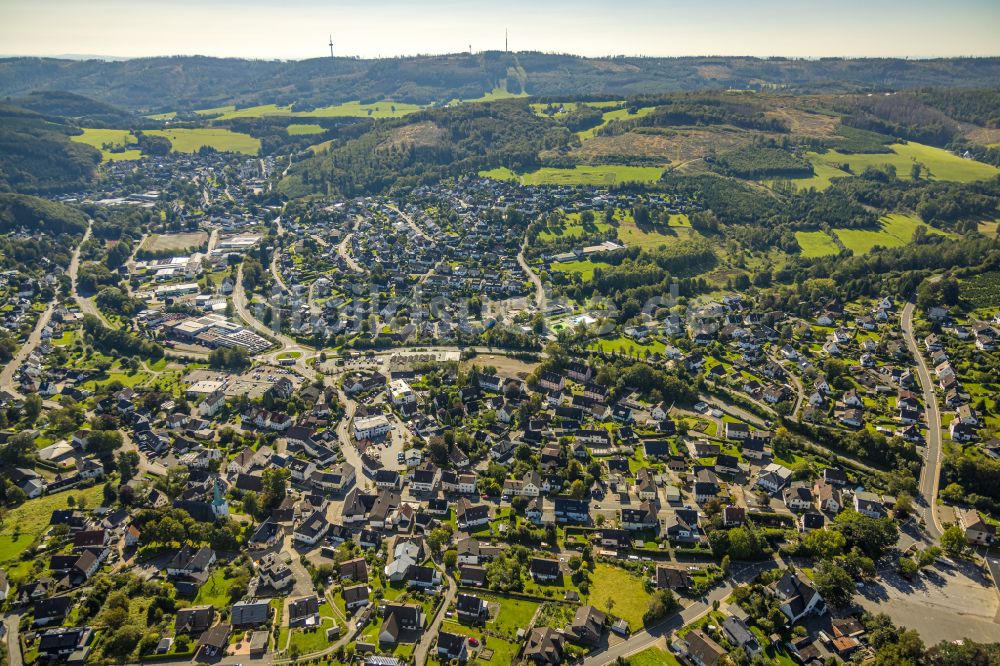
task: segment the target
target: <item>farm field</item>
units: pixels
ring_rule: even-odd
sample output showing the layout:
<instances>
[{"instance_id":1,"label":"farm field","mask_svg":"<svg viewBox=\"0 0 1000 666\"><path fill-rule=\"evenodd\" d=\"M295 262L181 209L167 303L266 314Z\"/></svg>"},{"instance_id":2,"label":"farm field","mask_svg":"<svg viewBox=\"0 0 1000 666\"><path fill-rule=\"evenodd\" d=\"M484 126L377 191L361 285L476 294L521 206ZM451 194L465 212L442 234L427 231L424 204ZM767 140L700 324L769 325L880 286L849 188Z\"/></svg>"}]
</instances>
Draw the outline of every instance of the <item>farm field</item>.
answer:
<instances>
[{"instance_id":1,"label":"farm field","mask_svg":"<svg viewBox=\"0 0 1000 666\"><path fill-rule=\"evenodd\" d=\"M678 240L676 236L653 230L645 230L638 227L631 215L627 215L619 223L617 234L620 241L630 247L655 248L666 243ZM686 215L672 215L668 224L669 228L685 228L690 232L690 223Z\"/></svg>"},{"instance_id":2,"label":"farm field","mask_svg":"<svg viewBox=\"0 0 1000 666\"><path fill-rule=\"evenodd\" d=\"M801 250L802 257L812 258L838 254L840 249L834 240L826 233L822 231L810 232L798 231L794 233Z\"/></svg>"},{"instance_id":3,"label":"farm field","mask_svg":"<svg viewBox=\"0 0 1000 666\"><path fill-rule=\"evenodd\" d=\"M852 250L856 256L868 253L876 246L880 246L888 248L902 246L910 243L914 231L921 226L926 227L928 233L943 233L925 225L917 218L900 214L890 214L881 219L882 227L880 231L875 231L864 229L835 229L834 232L847 249Z\"/></svg>"},{"instance_id":4,"label":"farm field","mask_svg":"<svg viewBox=\"0 0 1000 666\"><path fill-rule=\"evenodd\" d=\"M823 190L829 187L833 178L840 177L845 177L850 175L839 168L816 160L811 160L815 174L811 177L792 179L791 182L795 185L797 189L802 190L813 188L817 190Z\"/></svg>"},{"instance_id":5,"label":"farm field","mask_svg":"<svg viewBox=\"0 0 1000 666\"><path fill-rule=\"evenodd\" d=\"M362 117L385 118L401 117L422 109L419 105L388 101L367 104L363 104L359 101L352 101L336 105L318 108L308 111L293 111L290 106L279 106L272 104L255 106L237 109L233 106L218 107L196 111L199 115L211 116L219 120L228 120L238 118L253 118L269 116L282 116L307 118L312 117Z\"/></svg>"},{"instance_id":6,"label":"farm field","mask_svg":"<svg viewBox=\"0 0 1000 666\"><path fill-rule=\"evenodd\" d=\"M480 172L479 176L505 180L518 180L524 185L610 185L627 182L637 182L650 183L658 181L664 170L660 167L650 167L607 165L579 165L572 168L543 167L535 171L519 175L506 168L499 168Z\"/></svg>"},{"instance_id":7,"label":"farm field","mask_svg":"<svg viewBox=\"0 0 1000 666\"><path fill-rule=\"evenodd\" d=\"M893 152L883 154L873 153L845 154L833 150L823 154L807 153L807 157L815 166L820 165L839 171L839 164L848 163L855 174L860 174L869 166L878 167L889 163L896 168L897 176L902 179L911 179L911 167L914 162L920 162L925 169L925 177L938 180L949 180L963 182L988 179L1000 174L1000 169L977 161L962 158L945 150L913 142L905 144L891 144ZM827 179L833 174L827 169L823 169ZM818 177L805 180L814 180Z\"/></svg>"},{"instance_id":8,"label":"farm field","mask_svg":"<svg viewBox=\"0 0 1000 666\"><path fill-rule=\"evenodd\" d=\"M197 152L202 146L208 146L222 152L236 152L251 155L258 154L260 147L260 140L248 135L221 128L199 128L189 129L180 128L165 130L147 130L146 134L166 137L172 142L172 151L190 153Z\"/></svg>"},{"instance_id":9,"label":"farm field","mask_svg":"<svg viewBox=\"0 0 1000 666\"><path fill-rule=\"evenodd\" d=\"M101 151L103 161L133 160L141 158L141 151L137 149L128 149L123 152L112 152L103 148L104 145L125 146L135 143L135 138L129 130L84 128L81 135L71 136L71 140L89 145Z\"/></svg>"},{"instance_id":10,"label":"farm field","mask_svg":"<svg viewBox=\"0 0 1000 666\"><path fill-rule=\"evenodd\" d=\"M139 250L150 252L180 252L200 247L208 241L208 233L203 231L198 232L169 234L152 234L147 237Z\"/></svg>"},{"instance_id":11,"label":"farm field","mask_svg":"<svg viewBox=\"0 0 1000 666\"><path fill-rule=\"evenodd\" d=\"M960 280L960 294L962 299L968 301L974 309L995 307L1000 306L1000 271L991 271Z\"/></svg>"},{"instance_id":12,"label":"farm field","mask_svg":"<svg viewBox=\"0 0 1000 666\"><path fill-rule=\"evenodd\" d=\"M289 135L295 136L298 135L306 135L322 133L324 129L321 125L315 124L289 124L286 129Z\"/></svg>"}]
</instances>

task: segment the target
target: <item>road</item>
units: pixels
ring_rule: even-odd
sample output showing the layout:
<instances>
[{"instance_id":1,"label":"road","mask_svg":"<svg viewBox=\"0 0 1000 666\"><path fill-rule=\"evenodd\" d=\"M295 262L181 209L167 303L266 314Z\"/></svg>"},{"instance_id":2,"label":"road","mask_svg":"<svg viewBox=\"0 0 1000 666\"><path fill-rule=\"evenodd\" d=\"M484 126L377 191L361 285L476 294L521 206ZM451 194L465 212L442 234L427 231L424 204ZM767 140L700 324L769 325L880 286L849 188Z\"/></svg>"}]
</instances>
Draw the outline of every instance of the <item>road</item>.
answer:
<instances>
[{"instance_id":1,"label":"road","mask_svg":"<svg viewBox=\"0 0 1000 666\"><path fill-rule=\"evenodd\" d=\"M20 395L15 386L14 382L17 372L28 357L40 343L42 331L47 325L51 318L55 304L53 300L45 309L38 318L35 327L11 361L6 364L0 372L0 387L5 389L18 396Z\"/></svg>"},{"instance_id":2,"label":"road","mask_svg":"<svg viewBox=\"0 0 1000 666\"><path fill-rule=\"evenodd\" d=\"M613 663L619 658L623 658L650 647L663 637L667 637L669 644L669 636L675 631L695 621L710 611L714 601L722 602L734 589L733 581L740 585L752 580L764 570L775 568L784 565L773 559L767 561L749 564L739 567L735 565L732 577L713 589L703 598L671 616L633 634L627 639L612 646L601 648L589 654L583 661L583 666L600 666Z\"/></svg>"},{"instance_id":3,"label":"road","mask_svg":"<svg viewBox=\"0 0 1000 666\"><path fill-rule=\"evenodd\" d=\"M4 622L6 626L6 636L8 651L8 662L9 666L22 666L23 663L18 634L20 618L18 614L10 613L4 617Z\"/></svg>"},{"instance_id":4,"label":"road","mask_svg":"<svg viewBox=\"0 0 1000 666\"><path fill-rule=\"evenodd\" d=\"M285 293L292 293L285 282L278 265L278 261L280 257L281 247L281 241L277 240L272 255L270 265L270 270L275 280ZM281 216L276 218L277 230L277 238L279 238L284 235L284 229L281 222Z\"/></svg>"},{"instance_id":5,"label":"road","mask_svg":"<svg viewBox=\"0 0 1000 666\"><path fill-rule=\"evenodd\" d=\"M353 233L348 233L337 247L337 253L345 262L352 271L359 273L365 273L364 269L351 257L347 250L347 248L353 236Z\"/></svg>"},{"instance_id":6,"label":"road","mask_svg":"<svg viewBox=\"0 0 1000 666\"><path fill-rule=\"evenodd\" d=\"M83 244L90 238L92 230L92 221L89 221L87 229L80 243L75 250L67 273L71 281L72 296L83 314L90 314L99 318L105 326L109 328L115 328L93 302L81 296L78 291L77 282L80 260L80 251Z\"/></svg>"},{"instance_id":7,"label":"road","mask_svg":"<svg viewBox=\"0 0 1000 666\"><path fill-rule=\"evenodd\" d=\"M433 243L434 241L413 219L412 217L394 205L387 205L387 208L393 210L401 216L413 230L419 236L428 241Z\"/></svg>"},{"instance_id":8,"label":"road","mask_svg":"<svg viewBox=\"0 0 1000 666\"><path fill-rule=\"evenodd\" d=\"M902 309L900 317L900 326L908 348L916 363L918 379L922 390L927 424L927 434L925 450L925 463L921 471L919 487L923 500L921 509L924 515L927 530L933 539L940 538L943 528L939 515L937 500L940 478L942 448L941 433L941 417L935 390L935 386L925 359L919 348L913 332L913 316L916 304L909 301Z\"/></svg>"},{"instance_id":9,"label":"road","mask_svg":"<svg viewBox=\"0 0 1000 666\"><path fill-rule=\"evenodd\" d=\"M524 257L524 247L523 245L517 256L518 263L527 276L533 283L535 291L535 305L539 312L544 312L545 300L545 292L540 278L537 274L528 264Z\"/></svg>"},{"instance_id":10,"label":"road","mask_svg":"<svg viewBox=\"0 0 1000 666\"><path fill-rule=\"evenodd\" d=\"M437 636L445 615L446 610L455 602L457 595L457 586L453 578L442 571L442 577L448 588L445 593L443 603L439 606L436 614L432 622L424 631L419 642L414 651L414 663L418 666L422 666L426 663L431 644Z\"/></svg>"}]
</instances>

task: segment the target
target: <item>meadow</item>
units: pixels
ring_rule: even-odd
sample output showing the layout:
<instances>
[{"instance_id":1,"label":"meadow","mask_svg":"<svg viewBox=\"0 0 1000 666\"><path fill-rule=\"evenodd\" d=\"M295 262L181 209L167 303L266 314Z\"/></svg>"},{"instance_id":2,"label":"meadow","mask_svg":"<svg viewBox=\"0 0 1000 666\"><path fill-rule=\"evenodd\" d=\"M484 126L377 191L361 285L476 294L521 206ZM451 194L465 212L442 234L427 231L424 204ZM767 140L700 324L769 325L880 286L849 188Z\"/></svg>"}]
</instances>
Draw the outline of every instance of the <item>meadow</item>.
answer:
<instances>
[{"instance_id":1,"label":"meadow","mask_svg":"<svg viewBox=\"0 0 1000 666\"><path fill-rule=\"evenodd\" d=\"M167 137L171 142L173 152L195 153L203 146L208 146L222 152L235 152L250 155L256 155L260 148L260 141L252 136L221 128L197 128L191 129L177 128L165 130L147 130L145 134Z\"/></svg>"},{"instance_id":2,"label":"meadow","mask_svg":"<svg viewBox=\"0 0 1000 666\"><path fill-rule=\"evenodd\" d=\"M829 178L843 173L839 166L847 162L853 174L861 174L868 166L877 167L889 164L895 167L897 175L900 179L911 179L911 166L916 162L921 164L924 169L923 178L964 182L988 179L1000 174L1000 169L974 160L965 159L945 150L913 142L903 144L891 144L892 153L872 153L846 154L835 151L824 153L807 153L806 157L812 162L818 174L810 179L801 179L794 181L799 187L804 182L817 182L817 187L824 182L828 185Z\"/></svg>"},{"instance_id":3,"label":"meadow","mask_svg":"<svg viewBox=\"0 0 1000 666\"><path fill-rule=\"evenodd\" d=\"M286 129L289 135L295 136L298 135L306 135L322 133L324 129L321 125L315 124L289 124Z\"/></svg>"},{"instance_id":4,"label":"meadow","mask_svg":"<svg viewBox=\"0 0 1000 666\"><path fill-rule=\"evenodd\" d=\"M260 105L238 109L233 106L225 106L195 111L200 115L219 120L228 120L238 118L256 118L270 116L312 118L355 117L390 118L401 117L422 109L419 105L391 101L363 104L359 101L352 101L336 105L318 108L308 111L293 111L291 106L279 106L275 104Z\"/></svg>"},{"instance_id":5,"label":"meadow","mask_svg":"<svg viewBox=\"0 0 1000 666\"><path fill-rule=\"evenodd\" d=\"M585 140L593 137L602 128L614 121L636 118L640 118L652 112L656 107L642 107L637 110L635 114L631 114L628 109L618 109L610 111L604 113L600 124L592 128L577 133L581 140Z\"/></svg>"},{"instance_id":6,"label":"meadow","mask_svg":"<svg viewBox=\"0 0 1000 666\"><path fill-rule=\"evenodd\" d=\"M608 353L620 353L629 356L643 357L647 352L661 354L665 351L666 347L662 341L654 340L646 344L641 344L629 338L623 337L613 339L600 339L591 345L591 348L598 349L603 352Z\"/></svg>"},{"instance_id":7,"label":"meadow","mask_svg":"<svg viewBox=\"0 0 1000 666\"><path fill-rule=\"evenodd\" d=\"M609 611L608 605L610 599L613 604L609 612L627 621L633 631L642 627L642 618L647 609L651 595L645 590L642 579L619 567L598 563L593 574L588 603L603 611Z\"/></svg>"},{"instance_id":8,"label":"meadow","mask_svg":"<svg viewBox=\"0 0 1000 666\"><path fill-rule=\"evenodd\" d=\"M517 180L524 185L613 185L618 183L633 182L652 183L659 180L664 168L658 167L625 166L617 165L579 165L571 168L543 167L535 171L519 175L504 167L479 172L479 176L504 180Z\"/></svg>"},{"instance_id":9,"label":"meadow","mask_svg":"<svg viewBox=\"0 0 1000 666\"><path fill-rule=\"evenodd\" d=\"M103 161L131 160L140 159L141 151L137 149L128 149L123 152L112 152L104 148L105 145L118 146L127 146L136 142L135 138L129 130L84 128L81 135L71 136L71 140L89 145L101 151Z\"/></svg>"},{"instance_id":10,"label":"meadow","mask_svg":"<svg viewBox=\"0 0 1000 666\"><path fill-rule=\"evenodd\" d=\"M584 282L591 280L593 277L594 269L600 266L607 267L611 265L604 262L594 262L587 260L579 260L570 262L554 263L551 266L551 270L566 273L575 273L579 274Z\"/></svg>"},{"instance_id":11,"label":"meadow","mask_svg":"<svg viewBox=\"0 0 1000 666\"><path fill-rule=\"evenodd\" d=\"M208 240L208 233L203 231L198 232L167 234L149 234L139 250L151 252L180 252L202 247Z\"/></svg>"},{"instance_id":12,"label":"meadow","mask_svg":"<svg viewBox=\"0 0 1000 666\"><path fill-rule=\"evenodd\" d=\"M626 215L620 220L617 234L620 241L630 247L655 248L667 243L678 240L676 235L663 233L652 229L641 229L635 222L631 215ZM667 226L673 229L684 229L690 232L690 222L685 214L671 216Z\"/></svg>"},{"instance_id":13,"label":"meadow","mask_svg":"<svg viewBox=\"0 0 1000 666\"><path fill-rule=\"evenodd\" d=\"M1000 306L1000 271L991 271L962 279L960 283L960 294L962 299L968 301L971 306L976 309L983 308L990 308Z\"/></svg>"},{"instance_id":14,"label":"meadow","mask_svg":"<svg viewBox=\"0 0 1000 666\"><path fill-rule=\"evenodd\" d=\"M840 249L836 243L828 234L822 231L808 232L798 231L794 233L801 250L802 257L812 258L838 254Z\"/></svg>"},{"instance_id":15,"label":"meadow","mask_svg":"<svg viewBox=\"0 0 1000 666\"><path fill-rule=\"evenodd\" d=\"M919 227L924 226L928 233L941 234L944 233L926 226L916 217L899 214L890 214L880 220L881 228L877 231L865 229L835 229L834 232L845 247L853 251L854 255L862 255L868 253L876 246L888 248L899 247L911 243L913 232Z\"/></svg>"}]
</instances>

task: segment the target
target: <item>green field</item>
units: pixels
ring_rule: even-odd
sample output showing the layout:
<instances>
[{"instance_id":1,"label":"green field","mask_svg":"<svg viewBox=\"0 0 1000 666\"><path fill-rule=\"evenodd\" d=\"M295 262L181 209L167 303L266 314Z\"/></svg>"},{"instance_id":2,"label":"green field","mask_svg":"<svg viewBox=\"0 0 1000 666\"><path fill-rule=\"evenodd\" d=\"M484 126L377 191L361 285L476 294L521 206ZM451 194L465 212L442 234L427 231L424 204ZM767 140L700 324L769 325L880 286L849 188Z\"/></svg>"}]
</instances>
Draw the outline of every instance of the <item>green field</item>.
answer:
<instances>
[{"instance_id":1,"label":"green field","mask_svg":"<svg viewBox=\"0 0 1000 666\"><path fill-rule=\"evenodd\" d=\"M200 115L212 117L219 120L228 120L238 118L256 118L270 116L295 117L357 117L390 118L401 117L422 109L420 105L389 101L366 104L362 104L359 100L336 105L318 108L308 111L292 111L291 106L280 106L273 104L255 106L237 109L233 106L225 106L195 111Z\"/></svg>"},{"instance_id":2,"label":"green field","mask_svg":"<svg viewBox=\"0 0 1000 666\"><path fill-rule=\"evenodd\" d=\"M587 260L579 260L570 262L554 263L551 266L551 270L559 272L580 274L583 281L589 281L593 276L594 269L599 266L611 266L605 262L594 262Z\"/></svg>"},{"instance_id":3,"label":"green field","mask_svg":"<svg viewBox=\"0 0 1000 666\"><path fill-rule=\"evenodd\" d=\"M221 128L202 128L188 129L178 128L166 130L147 130L146 134L167 137L171 142L173 152L194 153L203 146L209 146L219 151L228 152L236 152L255 156L260 150L260 140L248 135Z\"/></svg>"},{"instance_id":4,"label":"green field","mask_svg":"<svg viewBox=\"0 0 1000 666\"><path fill-rule=\"evenodd\" d=\"M600 216L595 216L595 220L592 225L584 226L580 219L580 213L576 212L572 212L567 214L562 227L556 228L548 228L538 234L538 239L542 241L547 241L559 238L576 238L589 233L603 233L611 229L612 226L602 221Z\"/></svg>"},{"instance_id":5,"label":"green field","mask_svg":"<svg viewBox=\"0 0 1000 666\"><path fill-rule=\"evenodd\" d=\"M645 590L642 579L619 567L598 563L594 569L588 603L603 611L608 611L608 599L615 601L610 611L614 616L627 620L633 632L642 627L642 618L647 609L651 595Z\"/></svg>"},{"instance_id":6,"label":"green field","mask_svg":"<svg viewBox=\"0 0 1000 666\"><path fill-rule=\"evenodd\" d=\"M815 175L811 177L792 179L791 182L794 183L797 189L802 190L813 188L820 190L824 190L830 186L832 178L841 177L846 177L852 175L836 167L826 164L810 158L812 162Z\"/></svg>"},{"instance_id":7,"label":"green field","mask_svg":"<svg viewBox=\"0 0 1000 666\"><path fill-rule=\"evenodd\" d=\"M134 144L136 140L129 130L109 129L83 128L83 134L69 137L74 141L89 145L101 151L102 155L102 161L133 160L141 158L141 151L137 149L129 149L122 152L112 152L103 148L104 145L120 146Z\"/></svg>"},{"instance_id":8,"label":"green field","mask_svg":"<svg viewBox=\"0 0 1000 666\"><path fill-rule=\"evenodd\" d=\"M596 135L597 131L614 121L636 118L640 118L652 112L656 107L644 107L637 109L636 114L630 114L628 109L618 109L606 112L603 115L602 122L593 128L586 130L577 133L581 140L586 140Z\"/></svg>"},{"instance_id":9,"label":"green field","mask_svg":"<svg viewBox=\"0 0 1000 666\"><path fill-rule=\"evenodd\" d=\"M795 234L796 239L801 249L801 256L811 258L838 254L840 249L834 240L826 233L821 231L811 232L796 231Z\"/></svg>"},{"instance_id":10,"label":"green field","mask_svg":"<svg viewBox=\"0 0 1000 666\"><path fill-rule=\"evenodd\" d=\"M551 106L555 107L562 106L562 113L567 113L575 110L581 106L585 106L599 109L619 106L625 102L621 100L617 101L574 102L553 103ZM549 117L544 110L551 105L544 103L533 103L529 105L535 114L544 117Z\"/></svg>"},{"instance_id":11,"label":"green field","mask_svg":"<svg viewBox=\"0 0 1000 666\"><path fill-rule=\"evenodd\" d=\"M968 301L973 308L990 308L1000 306L1000 271L991 271L963 279L960 283L960 290L961 298Z\"/></svg>"},{"instance_id":12,"label":"green field","mask_svg":"<svg viewBox=\"0 0 1000 666\"><path fill-rule=\"evenodd\" d=\"M29 500L17 507L9 510L0 529L0 563L16 559L38 537L48 530L52 512L57 509L64 509L69 506L68 499L71 495L77 500L83 499L86 507L93 508L100 505L103 495L103 487L99 484L85 489L73 489Z\"/></svg>"},{"instance_id":13,"label":"green field","mask_svg":"<svg viewBox=\"0 0 1000 666\"><path fill-rule=\"evenodd\" d=\"M614 165L579 165L572 168L543 167L535 171L519 175L506 168L499 168L480 172L479 175L484 177L505 180L518 180L524 185L612 185L617 183L632 182L652 183L659 180L664 168Z\"/></svg>"},{"instance_id":14,"label":"green field","mask_svg":"<svg viewBox=\"0 0 1000 666\"><path fill-rule=\"evenodd\" d=\"M640 229L631 216L627 215L620 220L617 235L620 241L630 247L655 248L667 243L676 241L678 237L653 230ZM690 228L690 223L686 215L672 215L667 226L674 228Z\"/></svg>"},{"instance_id":15,"label":"green field","mask_svg":"<svg viewBox=\"0 0 1000 666\"><path fill-rule=\"evenodd\" d=\"M324 129L321 125L315 124L291 124L287 126L287 133L292 136L299 135L306 135L322 133Z\"/></svg>"},{"instance_id":16,"label":"green field","mask_svg":"<svg viewBox=\"0 0 1000 666\"><path fill-rule=\"evenodd\" d=\"M853 251L856 256L868 253L876 246L888 248L906 245L911 242L914 231L919 227L924 226L928 233L941 234L942 232L926 226L918 218L900 214L890 214L881 219L881 230L877 231L862 229L835 229L834 232L845 247Z\"/></svg>"},{"instance_id":17,"label":"green field","mask_svg":"<svg viewBox=\"0 0 1000 666\"><path fill-rule=\"evenodd\" d=\"M613 339L601 339L596 341L592 346L606 353L622 353L628 355L639 356L643 356L646 351L662 354L666 348L663 342L655 340L644 345L637 342L629 338L621 337Z\"/></svg>"},{"instance_id":18,"label":"green field","mask_svg":"<svg viewBox=\"0 0 1000 666\"><path fill-rule=\"evenodd\" d=\"M819 167L815 177L803 180L820 182L838 173L844 173L838 167L847 162L854 174L860 174L869 166L877 167L888 164L894 165L898 178L911 179L911 165L916 161L924 166L923 177L932 179L965 182L988 179L1000 174L1000 169L977 161L962 158L945 150L913 142L905 144L892 144L891 148L895 152L882 154L874 153L848 154L832 151L823 154L807 153L807 157L815 167L822 164L822 177ZM797 185L801 186L804 181L796 180Z\"/></svg>"}]
</instances>

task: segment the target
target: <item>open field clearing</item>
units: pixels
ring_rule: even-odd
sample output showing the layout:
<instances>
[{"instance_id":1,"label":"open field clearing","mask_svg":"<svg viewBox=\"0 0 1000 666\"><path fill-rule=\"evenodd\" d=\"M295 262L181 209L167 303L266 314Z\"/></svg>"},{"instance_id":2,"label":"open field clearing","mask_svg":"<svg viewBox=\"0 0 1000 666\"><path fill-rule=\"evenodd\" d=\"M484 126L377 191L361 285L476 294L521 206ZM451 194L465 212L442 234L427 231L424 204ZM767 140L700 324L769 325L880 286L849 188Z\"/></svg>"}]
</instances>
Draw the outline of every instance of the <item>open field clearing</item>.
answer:
<instances>
[{"instance_id":1,"label":"open field clearing","mask_svg":"<svg viewBox=\"0 0 1000 666\"><path fill-rule=\"evenodd\" d=\"M203 231L197 232L160 235L152 234L146 238L140 250L150 252L180 252L203 246L208 240L208 233Z\"/></svg>"},{"instance_id":2,"label":"open field clearing","mask_svg":"<svg viewBox=\"0 0 1000 666\"><path fill-rule=\"evenodd\" d=\"M642 579L619 567L598 563L594 571L588 602L600 610L612 612L616 616L626 620L634 632L642 627L642 617L648 606L651 595L645 590ZM609 599L612 604L609 610Z\"/></svg>"},{"instance_id":3,"label":"open field clearing","mask_svg":"<svg viewBox=\"0 0 1000 666\"><path fill-rule=\"evenodd\" d=\"M868 253L876 246L880 246L888 248L902 246L911 242L914 231L919 227L924 226L928 233L942 234L942 232L926 226L917 218L900 214L890 214L881 219L882 228L878 231L862 229L835 229L834 231L845 247L853 251L856 256Z\"/></svg>"},{"instance_id":4,"label":"open field clearing","mask_svg":"<svg viewBox=\"0 0 1000 666\"><path fill-rule=\"evenodd\" d=\"M173 152L195 153L205 145L220 151L227 152L236 152L251 155L258 154L260 147L260 141L248 135L221 128L206 128L184 129L179 128L166 130L147 130L146 134L165 137L171 141Z\"/></svg>"},{"instance_id":5,"label":"open field clearing","mask_svg":"<svg viewBox=\"0 0 1000 666\"><path fill-rule=\"evenodd\" d=\"M869 166L878 167L888 164L894 165L898 177L902 179L910 179L913 162L919 162L924 168L924 177L940 180L949 180L963 182L987 179L1000 174L1000 169L977 161L962 158L942 149L911 142L906 144L891 144L892 153L875 153L845 154L834 150L823 154L807 153L807 157L814 165L823 165L839 170L839 165L848 163L853 173L860 174Z\"/></svg>"},{"instance_id":6,"label":"open field clearing","mask_svg":"<svg viewBox=\"0 0 1000 666\"><path fill-rule=\"evenodd\" d=\"M962 279L960 283L960 293L963 300L967 300L973 308L986 308L1000 306L1000 272L992 271Z\"/></svg>"},{"instance_id":7,"label":"open field clearing","mask_svg":"<svg viewBox=\"0 0 1000 666\"><path fill-rule=\"evenodd\" d=\"M811 188L818 190L823 190L829 187L833 178L840 177L845 177L851 175L837 167L813 160L812 162L815 175L811 177L794 179L790 181L800 190L805 190Z\"/></svg>"},{"instance_id":8,"label":"open field clearing","mask_svg":"<svg viewBox=\"0 0 1000 666\"><path fill-rule=\"evenodd\" d=\"M619 222L618 233L618 238L629 247L656 248L664 244L678 241L677 236L663 233L654 229L640 229L632 217L628 215ZM669 228L691 228L686 215L672 215L669 224Z\"/></svg>"},{"instance_id":9,"label":"open field clearing","mask_svg":"<svg viewBox=\"0 0 1000 666\"><path fill-rule=\"evenodd\" d=\"M551 270L559 272L580 274L583 281L589 281L593 276L594 269L600 266L606 267L611 265L604 262L594 262L586 260L579 260L579 261L556 263L552 263Z\"/></svg>"},{"instance_id":10,"label":"open field clearing","mask_svg":"<svg viewBox=\"0 0 1000 666\"><path fill-rule=\"evenodd\" d=\"M822 231L810 232L805 232L799 231L794 234L801 249L801 255L808 258L812 258L837 254L840 250L837 244L829 235Z\"/></svg>"},{"instance_id":11,"label":"open field clearing","mask_svg":"<svg viewBox=\"0 0 1000 666\"><path fill-rule=\"evenodd\" d=\"M546 227L546 229L538 234L539 241L547 241L559 238L574 238L582 236L586 234L603 233L611 229L611 225L601 221L596 220L591 224L585 225L581 222L580 213L577 212L567 213L563 226L559 227Z\"/></svg>"},{"instance_id":12,"label":"open field clearing","mask_svg":"<svg viewBox=\"0 0 1000 666\"><path fill-rule=\"evenodd\" d=\"M570 151L570 156L582 162L598 163L611 157L634 156L663 159L673 165L700 159L712 152L721 152L746 145L751 142L753 134L744 130L727 126L709 128L687 127L653 128L641 127L617 136L595 136L584 141L581 146Z\"/></svg>"},{"instance_id":13,"label":"open field clearing","mask_svg":"<svg viewBox=\"0 0 1000 666\"><path fill-rule=\"evenodd\" d=\"M122 152L112 152L103 146L127 146L135 143L135 138L129 130L85 128L82 135L70 136L71 140L89 145L101 151L102 155L102 161L131 160L140 159L141 151L137 149L128 149Z\"/></svg>"},{"instance_id":14,"label":"open field clearing","mask_svg":"<svg viewBox=\"0 0 1000 666\"><path fill-rule=\"evenodd\" d=\"M600 109L615 107L625 103L623 99L618 101L573 102L565 102L549 104L547 103L533 103L529 105L537 116L550 117L546 110L550 107L559 109L555 115L571 112L582 106Z\"/></svg>"},{"instance_id":15,"label":"open field clearing","mask_svg":"<svg viewBox=\"0 0 1000 666\"><path fill-rule=\"evenodd\" d=\"M326 107L321 107L308 111L293 111L291 106L280 106L273 104L255 106L238 109L232 106L219 107L195 111L200 115L212 117L219 120L226 120L238 118L254 118L270 116L295 117L362 117L385 118L399 117L421 110L422 106L398 102L386 101L368 104L362 104L359 100Z\"/></svg>"},{"instance_id":16,"label":"open field clearing","mask_svg":"<svg viewBox=\"0 0 1000 666\"><path fill-rule=\"evenodd\" d=\"M643 107L638 109L635 114L629 113L629 109L618 109L610 111L604 113L601 124L593 128L576 133L582 140L586 140L594 136L602 128L614 121L640 118L647 115L653 111L656 107Z\"/></svg>"},{"instance_id":17,"label":"open field clearing","mask_svg":"<svg viewBox=\"0 0 1000 666\"><path fill-rule=\"evenodd\" d=\"M645 167L610 165L591 166L579 165L573 168L564 168L544 167L532 172L519 175L505 168L481 171L479 176L507 180L518 180L524 185L610 185L628 182L652 183L658 181L664 170L660 167Z\"/></svg>"},{"instance_id":18,"label":"open field clearing","mask_svg":"<svg viewBox=\"0 0 1000 666\"><path fill-rule=\"evenodd\" d=\"M305 135L322 133L325 129L323 127L317 124L291 124L287 126L287 133L292 136L299 135Z\"/></svg>"},{"instance_id":19,"label":"open field clearing","mask_svg":"<svg viewBox=\"0 0 1000 666\"><path fill-rule=\"evenodd\" d=\"M600 339L591 344L590 348L599 350L606 353L619 353L631 356L643 357L647 352L661 354L665 351L666 347L664 343L658 340L654 340L646 344L641 344L631 339L623 337L611 339Z\"/></svg>"},{"instance_id":20,"label":"open field clearing","mask_svg":"<svg viewBox=\"0 0 1000 666\"><path fill-rule=\"evenodd\" d=\"M102 494L102 484L83 489L73 489L29 500L16 508L10 509L0 529L0 562L17 559L23 551L29 547L35 539L49 529L52 511L68 508L71 495L76 500L75 504L79 507L81 499L84 506L92 508L100 505Z\"/></svg>"}]
</instances>

